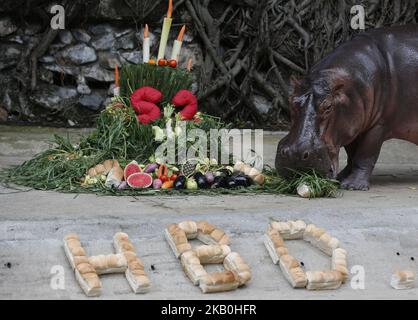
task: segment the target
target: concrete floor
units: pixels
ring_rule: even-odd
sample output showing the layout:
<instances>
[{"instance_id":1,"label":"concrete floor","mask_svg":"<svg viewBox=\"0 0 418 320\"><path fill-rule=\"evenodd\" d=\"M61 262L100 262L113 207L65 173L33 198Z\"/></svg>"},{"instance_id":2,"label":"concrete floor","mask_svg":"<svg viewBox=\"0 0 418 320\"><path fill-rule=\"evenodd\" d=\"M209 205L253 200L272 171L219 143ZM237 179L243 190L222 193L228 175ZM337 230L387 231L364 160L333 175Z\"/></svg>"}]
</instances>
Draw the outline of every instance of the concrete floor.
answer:
<instances>
[{"instance_id":1,"label":"concrete floor","mask_svg":"<svg viewBox=\"0 0 418 320\"><path fill-rule=\"evenodd\" d=\"M69 232L78 232L89 255L112 253L111 238L116 231L126 231L132 239L151 279L153 287L149 294L134 296L122 274L102 276L103 292L101 298L108 299L324 299L418 299L418 288L398 292L389 286L390 274L397 269L411 269L418 272L418 147L406 142L392 140L385 144L372 181L370 192L345 192L342 198L309 200L296 197L274 195L157 197L108 197L85 194L79 195L37 191L21 191L0 187L0 299L85 299L84 295L76 283L62 248L62 236ZM354 290L349 281L338 290L317 292L291 289L277 266L273 265L262 242L262 236L270 217L278 219L302 219L322 227L339 240L348 252L350 267L361 265L365 271L365 290ZM187 279L163 237L164 224L186 220L206 219L226 230L232 239L232 249L239 252L252 268L254 277L248 285L232 292L205 295ZM75 138L86 131L75 130L5 127L0 125L0 168L16 165L47 147L52 132L68 133ZM290 241L288 245L295 256L304 262L306 268L311 270L329 268L330 259L301 241ZM51 268L56 265L64 267L65 290L51 289ZM266 134L264 152L266 161L272 164L279 134ZM219 266L211 266L210 270L215 270Z\"/></svg>"}]
</instances>

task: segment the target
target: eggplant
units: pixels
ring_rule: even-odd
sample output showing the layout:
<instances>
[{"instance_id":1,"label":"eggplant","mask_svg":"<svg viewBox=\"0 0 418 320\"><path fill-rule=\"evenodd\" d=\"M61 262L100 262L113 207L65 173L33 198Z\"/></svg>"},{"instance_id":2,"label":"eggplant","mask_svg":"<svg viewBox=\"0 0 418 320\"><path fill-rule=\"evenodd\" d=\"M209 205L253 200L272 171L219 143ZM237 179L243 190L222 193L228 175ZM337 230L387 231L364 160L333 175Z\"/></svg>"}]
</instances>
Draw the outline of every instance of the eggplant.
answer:
<instances>
[{"instance_id":1,"label":"eggplant","mask_svg":"<svg viewBox=\"0 0 418 320\"><path fill-rule=\"evenodd\" d=\"M216 173L216 176L229 176L233 173L231 171L225 168L221 168L223 169L219 169Z\"/></svg>"},{"instance_id":2,"label":"eggplant","mask_svg":"<svg viewBox=\"0 0 418 320\"><path fill-rule=\"evenodd\" d=\"M149 173L150 174L154 172L159 166L157 163L150 163L152 164L148 164L145 168L143 172L145 173Z\"/></svg>"},{"instance_id":3,"label":"eggplant","mask_svg":"<svg viewBox=\"0 0 418 320\"><path fill-rule=\"evenodd\" d=\"M223 176L216 176L214 179L214 181L211 187L214 188L226 188L227 186L227 177Z\"/></svg>"},{"instance_id":4,"label":"eggplant","mask_svg":"<svg viewBox=\"0 0 418 320\"><path fill-rule=\"evenodd\" d=\"M227 184L226 188L234 188L238 186L236 182L236 178L231 176L232 177L226 177L226 184Z\"/></svg>"},{"instance_id":5,"label":"eggplant","mask_svg":"<svg viewBox=\"0 0 418 320\"><path fill-rule=\"evenodd\" d=\"M206 179L209 184L212 184L214 180L214 174L211 172L207 172L205 175Z\"/></svg>"},{"instance_id":6,"label":"eggplant","mask_svg":"<svg viewBox=\"0 0 418 320\"><path fill-rule=\"evenodd\" d=\"M181 175L176 178L174 182L174 189L178 190L181 189L185 189L187 180L185 176Z\"/></svg>"},{"instance_id":7,"label":"eggplant","mask_svg":"<svg viewBox=\"0 0 418 320\"><path fill-rule=\"evenodd\" d=\"M241 173L235 173L230 177L233 178L236 184L236 186L245 187L247 187L251 185L252 183L252 181L250 177Z\"/></svg>"},{"instance_id":8,"label":"eggplant","mask_svg":"<svg viewBox=\"0 0 418 320\"><path fill-rule=\"evenodd\" d=\"M195 179L200 190L201 189L206 189L210 186L205 176L200 172L196 172L194 175L194 179Z\"/></svg>"}]
</instances>

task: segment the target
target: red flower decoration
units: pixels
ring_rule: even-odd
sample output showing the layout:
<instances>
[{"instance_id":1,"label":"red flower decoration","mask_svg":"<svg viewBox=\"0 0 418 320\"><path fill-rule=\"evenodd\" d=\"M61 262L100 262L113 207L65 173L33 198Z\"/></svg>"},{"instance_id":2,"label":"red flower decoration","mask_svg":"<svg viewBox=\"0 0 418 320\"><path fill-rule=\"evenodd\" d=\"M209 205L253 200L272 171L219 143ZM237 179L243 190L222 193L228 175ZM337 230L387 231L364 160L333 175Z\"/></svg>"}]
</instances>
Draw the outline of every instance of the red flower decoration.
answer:
<instances>
[{"instance_id":1,"label":"red flower decoration","mask_svg":"<svg viewBox=\"0 0 418 320\"><path fill-rule=\"evenodd\" d=\"M181 90L173 97L172 102L172 104L179 108L184 107L179 113L181 114L183 120L193 120L194 117L197 111L197 99L190 91L186 90Z\"/></svg>"},{"instance_id":2,"label":"red flower decoration","mask_svg":"<svg viewBox=\"0 0 418 320\"><path fill-rule=\"evenodd\" d=\"M137 115L137 119L143 124L148 124L149 122L157 120L160 116L161 112L159 107L155 104L161 101L162 97L162 93L158 90L147 86L145 86L140 88L133 92L130 99L134 110Z\"/></svg>"}]
</instances>

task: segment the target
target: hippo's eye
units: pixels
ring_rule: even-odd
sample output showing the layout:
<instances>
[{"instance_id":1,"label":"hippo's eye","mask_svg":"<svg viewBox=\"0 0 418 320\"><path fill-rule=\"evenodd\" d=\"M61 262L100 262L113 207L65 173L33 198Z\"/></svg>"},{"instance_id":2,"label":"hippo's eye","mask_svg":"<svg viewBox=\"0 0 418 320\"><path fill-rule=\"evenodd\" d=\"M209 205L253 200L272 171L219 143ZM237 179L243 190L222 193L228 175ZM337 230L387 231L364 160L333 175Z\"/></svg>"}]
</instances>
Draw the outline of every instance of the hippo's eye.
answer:
<instances>
[{"instance_id":1,"label":"hippo's eye","mask_svg":"<svg viewBox=\"0 0 418 320\"><path fill-rule=\"evenodd\" d=\"M319 109L319 113L323 119L329 118L328 117L331 113L333 108L331 103L326 102L322 104Z\"/></svg>"}]
</instances>

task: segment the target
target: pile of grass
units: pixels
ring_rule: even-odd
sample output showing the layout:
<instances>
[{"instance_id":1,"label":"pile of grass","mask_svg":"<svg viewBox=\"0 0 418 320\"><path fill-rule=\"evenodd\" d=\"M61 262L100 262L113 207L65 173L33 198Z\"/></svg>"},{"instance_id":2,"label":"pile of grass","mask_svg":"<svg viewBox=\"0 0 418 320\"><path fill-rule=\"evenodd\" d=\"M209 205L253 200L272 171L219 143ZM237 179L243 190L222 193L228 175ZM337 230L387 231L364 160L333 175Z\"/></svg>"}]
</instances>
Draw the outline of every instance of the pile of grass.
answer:
<instances>
[{"instance_id":1,"label":"pile of grass","mask_svg":"<svg viewBox=\"0 0 418 320\"><path fill-rule=\"evenodd\" d=\"M184 70L143 64L124 66L121 75L121 96L117 100L119 108L108 107L100 114L96 122L96 129L90 134L82 138L78 144L73 145L67 137L55 135L51 148L39 154L17 167L0 172L0 180L6 184L15 184L41 190L54 190L63 192L92 193L107 195L181 195L188 194L193 195L206 194L210 195L227 194L264 193L295 194L298 186L303 183L309 186L311 190L311 197L334 197L338 195L338 182L325 179L313 172L307 173L296 173L289 179L285 179L279 176L274 170L269 169L263 170L266 177L266 183L262 186L254 185L246 188L232 189L178 190L134 190L130 189L124 190L108 189L101 183L84 187L81 180L85 175L88 169L107 159L117 159L122 166L133 160L139 163L148 163L159 143L154 141L152 125L165 127L164 119L160 119L150 125L141 125L137 120L128 98L135 89L144 86L151 86L160 90L163 94L164 99L160 106L170 102L176 92L182 89L190 89L192 81L190 73ZM186 124L188 129L197 127L206 131L230 127L219 118L203 114L199 124L190 121Z\"/></svg>"},{"instance_id":2,"label":"pile of grass","mask_svg":"<svg viewBox=\"0 0 418 320\"><path fill-rule=\"evenodd\" d=\"M306 185L310 190L309 198L328 197L332 197L332 198L341 196L342 194L339 188L339 181L326 178L319 174L314 170L310 170L302 172L298 171L294 171L289 177L284 178L277 173L275 169L269 169L264 172L267 177L266 188L268 192L284 194L297 194L297 188L301 185Z\"/></svg>"}]
</instances>

